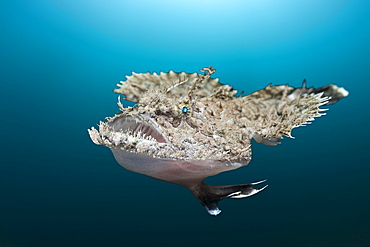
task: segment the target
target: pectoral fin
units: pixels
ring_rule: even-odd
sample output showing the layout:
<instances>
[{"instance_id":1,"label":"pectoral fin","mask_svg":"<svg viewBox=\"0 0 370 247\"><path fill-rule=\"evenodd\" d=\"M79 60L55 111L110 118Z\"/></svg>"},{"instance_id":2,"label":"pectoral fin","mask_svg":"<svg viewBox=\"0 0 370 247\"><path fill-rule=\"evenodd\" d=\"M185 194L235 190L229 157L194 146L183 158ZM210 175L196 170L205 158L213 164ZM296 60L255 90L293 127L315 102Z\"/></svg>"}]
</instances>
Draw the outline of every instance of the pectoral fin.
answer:
<instances>
[{"instance_id":1,"label":"pectoral fin","mask_svg":"<svg viewBox=\"0 0 370 247\"><path fill-rule=\"evenodd\" d=\"M270 146L275 146L279 144L280 144L282 143L278 141L279 139L273 137L269 139L264 139L260 134L256 133L253 136L253 138L256 142L264 144Z\"/></svg>"},{"instance_id":2,"label":"pectoral fin","mask_svg":"<svg viewBox=\"0 0 370 247\"><path fill-rule=\"evenodd\" d=\"M263 186L264 187L257 189L252 186L265 182L266 180L257 182L248 184L236 185L216 186L210 185L203 183L199 184L190 190L193 194L206 209L209 214L214 216L218 215L221 211L218 206L219 201L226 198L243 198L251 196L261 191L267 187L267 185Z\"/></svg>"}]
</instances>

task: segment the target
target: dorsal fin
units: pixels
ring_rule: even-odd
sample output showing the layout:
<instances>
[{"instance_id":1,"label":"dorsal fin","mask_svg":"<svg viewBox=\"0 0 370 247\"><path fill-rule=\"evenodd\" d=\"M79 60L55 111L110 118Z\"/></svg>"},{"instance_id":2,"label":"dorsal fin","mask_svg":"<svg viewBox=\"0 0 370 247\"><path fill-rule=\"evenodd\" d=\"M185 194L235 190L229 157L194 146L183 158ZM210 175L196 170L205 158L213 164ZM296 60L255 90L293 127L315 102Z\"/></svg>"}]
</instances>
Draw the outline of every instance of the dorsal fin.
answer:
<instances>
[{"instance_id":1,"label":"dorsal fin","mask_svg":"<svg viewBox=\"0 0 370 247\"><path fill-rule=\"evenodd\" d=\"M127 81L122 81L117 85L119 88L113 90L113 92L125 95L124 99L133 102L138 103L140 99L143 95L149 91L155 91L159 92L166 93L168 97L176 97L180 95L184 92L188 90L188 87L192 85L194 81L198 78L199 74L197 73L175 72L171 70L168 73L160 72L160 74L155 73L135 73L133 72L131 76L126 76ZM214 89L222 85L218 79L207 78L203 82L199 89L194 93L198 97L205 97L210 95L213 93Z\"/></svg>"}]
</instances>

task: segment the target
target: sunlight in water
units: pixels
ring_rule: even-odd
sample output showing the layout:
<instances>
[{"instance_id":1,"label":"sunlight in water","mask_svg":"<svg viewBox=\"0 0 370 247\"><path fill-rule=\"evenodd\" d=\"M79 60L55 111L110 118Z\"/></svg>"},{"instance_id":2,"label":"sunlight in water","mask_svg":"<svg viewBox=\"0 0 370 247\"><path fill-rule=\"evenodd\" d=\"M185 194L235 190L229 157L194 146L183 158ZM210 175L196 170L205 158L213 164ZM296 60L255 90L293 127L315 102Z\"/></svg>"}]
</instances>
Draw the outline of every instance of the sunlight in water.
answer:
<instances>
[{"instance_id":1,"label":"sunlight in water","mask_svg":"<svg viewBox=\"0 0 370 247\"><path fill-rule=\"evenodd\" d=\"M211 50L216 49L220 50L232 47L248 47L265 46L295 38L334 18L349 0L341 0L319 1L315 0L295 1L251 0L247 1L237 0L205 0L171 1L167 0L157 1L119 1L110 0L106 1L81 1L75 2L57 1L53 4L90 27L102 32L115 39L142 44L146 43L149 37L151 47L171 49L173 45L172 39L176 37L176 44L184 49L207 49ZM208 42L212 39L218 42Z\"/></svg>"}]
</instances>

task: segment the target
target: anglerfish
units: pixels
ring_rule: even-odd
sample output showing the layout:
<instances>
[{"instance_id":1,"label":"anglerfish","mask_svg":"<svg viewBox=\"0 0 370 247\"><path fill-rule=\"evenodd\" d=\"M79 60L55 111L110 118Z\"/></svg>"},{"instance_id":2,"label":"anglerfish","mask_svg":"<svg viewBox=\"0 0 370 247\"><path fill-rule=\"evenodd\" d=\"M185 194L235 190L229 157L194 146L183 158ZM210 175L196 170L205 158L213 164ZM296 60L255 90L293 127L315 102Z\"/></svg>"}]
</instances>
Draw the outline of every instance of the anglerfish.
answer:
<instances>
[{"instance_id":1,"label":"anglerfish","mask_svg":"<svg viewBox=\"0 0 370 247\"><path fill-rule=\"evenodd\" d=\"M216 186L203 183L207 177L245 166L250 162L252 156L251 147L252 138L258 143L273 146L278 145L284 136L292 138L291 132L293 128L304 126L325 113L321 106L333 104L348 95L348 91L333 84L318 88L306 87L306 81L298 88L287 85L268 86L251 94L244 96L228 85L220 83L218 79L210 77L216 70L210 66L202 69L200 73L173 72L163 73L133 73L118 84L114 92L120 94L118 98L119 114L106 118L107 122L100 122L98 130L93 127L88 130L91 140L96 144L110 148L117 162L128 170L146 175L153 178L185 187L192 193L211 215L218 215L221 211L218 206L219 201L226 198L243 198L251 196L265 189L264 180L257 182L245 184ZM133 107L124 107L119 98L136 103Z\"/></svg>"}]
</instances>

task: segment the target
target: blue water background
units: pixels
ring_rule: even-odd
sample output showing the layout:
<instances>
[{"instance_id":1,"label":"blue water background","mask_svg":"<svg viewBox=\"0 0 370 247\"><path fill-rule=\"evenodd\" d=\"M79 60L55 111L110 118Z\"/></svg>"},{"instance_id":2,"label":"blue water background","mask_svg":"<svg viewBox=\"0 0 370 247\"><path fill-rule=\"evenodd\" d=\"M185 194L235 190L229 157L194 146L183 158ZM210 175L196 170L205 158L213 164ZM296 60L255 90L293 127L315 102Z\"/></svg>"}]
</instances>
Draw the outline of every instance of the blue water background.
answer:
<instances>
[{"instance_id":1,"label":"blue water background","mask_svg":"<svg viewBox=\"0 0 370 247\"><path fill-rule=\"evenodd\" d=\"M370 246L370 133L369 129L370 57L370 2L365 0L313 0L291 1L256 0L122 1L42 1L3 0L0 4L0 63L1 156L0 173L0 246L260 246ZM156 72L169 70L195 72L208 64L218 69L214 76L248 94L264 87L269 83L299 86L305 77L309 86L321 86L332 83L345 87L350 93L349 97L330 107L327 116L318 119L310 126L293 130L294 140L286 139L276 148L253 143L253 161L246 167L207 179L210 184L232 184L252 182L267 178L270 186L262 193L247 199L222 201L219 205L223 211L218 217L211 217L185 188L165 183L125 170L116 163L109 149L95 145L90 141L86 129L118 111L117 96L112 91L116 84L132 72Z\"/></svg>"}]
</instances>

